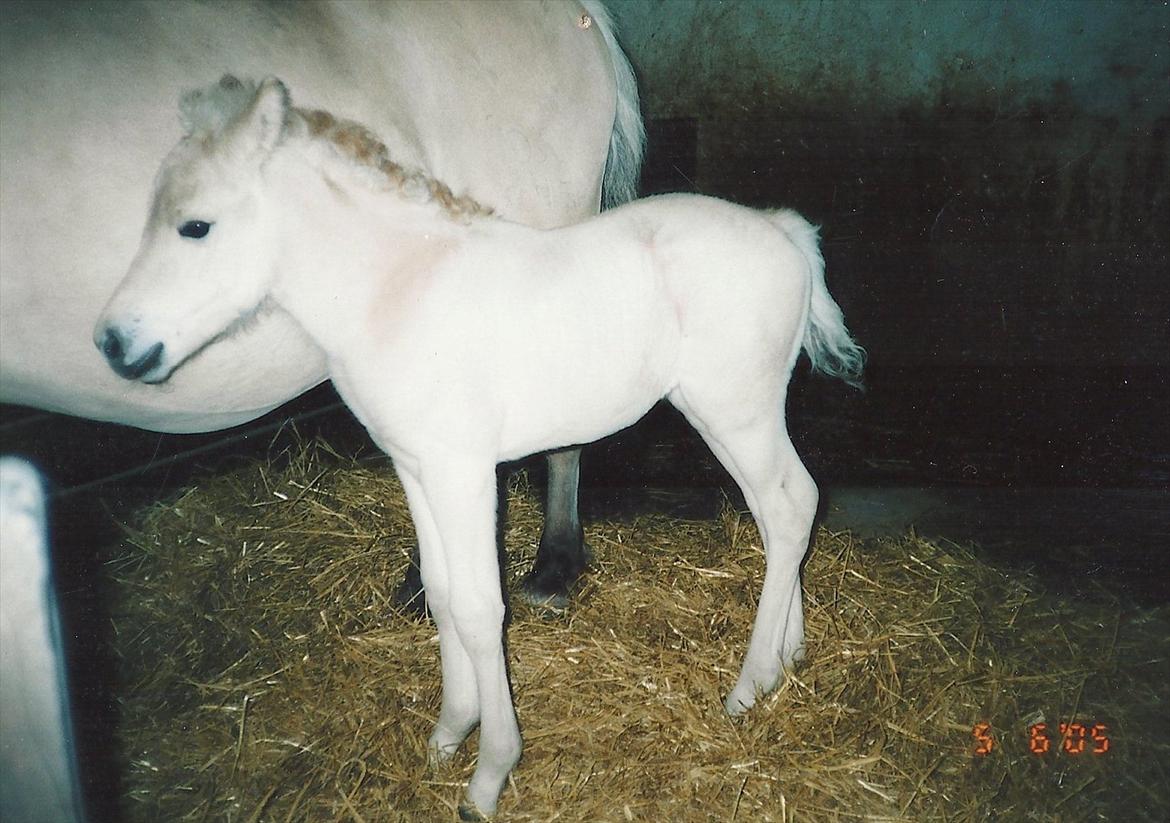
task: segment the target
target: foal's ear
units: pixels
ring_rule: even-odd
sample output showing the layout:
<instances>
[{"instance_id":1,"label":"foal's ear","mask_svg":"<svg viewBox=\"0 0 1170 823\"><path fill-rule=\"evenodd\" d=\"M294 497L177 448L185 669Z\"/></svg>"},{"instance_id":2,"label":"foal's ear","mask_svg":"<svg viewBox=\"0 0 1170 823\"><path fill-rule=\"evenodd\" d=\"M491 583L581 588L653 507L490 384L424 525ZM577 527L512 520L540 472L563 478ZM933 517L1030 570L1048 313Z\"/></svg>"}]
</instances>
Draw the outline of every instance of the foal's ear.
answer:
<instances>
[{"instance_id":1,"label":"foal's ear","mask_svg":"<svg viewBox=\"0 0 1170 823\"><path fill-rule=\"evenodd\" d=\"M242 81L231 75L225 75L216 85L184 93L180 101L180 117L186 138L199 137L205 145L235 156L249 159L269 153L282 138L290 107L289 92L280 80L270 76L258 85L252 81Z\"/></svg>"},{"instance_id":2,"label":"foal's ear","mask_svg":"<svg viewBox=\"0 0 1170 823\"><path fill-rule=\"evenodd\" d=\"M280 80L274 77L268 77L261 82L251 103L241 114L232 127L232 138L233 148L248 156L269 153L277 144L283 136L290 103L288 90Z\"/></svg>"}]
</instances>

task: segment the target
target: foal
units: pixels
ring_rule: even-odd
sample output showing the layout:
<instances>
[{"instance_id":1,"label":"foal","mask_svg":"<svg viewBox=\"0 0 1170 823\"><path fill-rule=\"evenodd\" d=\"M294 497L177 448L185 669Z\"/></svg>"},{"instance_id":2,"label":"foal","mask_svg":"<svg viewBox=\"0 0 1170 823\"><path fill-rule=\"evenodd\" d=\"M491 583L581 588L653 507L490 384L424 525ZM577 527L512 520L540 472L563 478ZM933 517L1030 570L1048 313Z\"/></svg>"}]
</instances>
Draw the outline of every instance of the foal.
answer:
<instances>
[{"instance_id":1,"label":"foal","mask_svg":"<svg viewBox=\"0 0 1170 823\"><path fill-rule=\"evenodd\" d=\"M121 368L148 382L161 382L190 355L261 309L279 308L297 320L324 350L337 391L393 461L404 487L419 538L422 577L440 637L443 684L441 710L429 744L432 757L449 758L477 723L481 728L478 761L461 814L494 814L503 783L522 753L502 645L503 608L496 550L496 464L540 451L592 441L633 423L663 396L679 408L739 484L762 533L768 566L744 666L724 705L730 715L743 713L803 654L803 617L798 569L810 538L818 491L790 442L784 417L787 383L802 347L818 370L856 382L863 361L825 284L815 228L791 211L759 212L706 197L677 195L642 200L574 226L545 232L502 221L434 180L393 163L380 143L360 126L291 107L285 86L272 78L260 84L225 84L185 96L182 108L188 134L162 165L140 251L95 331L98 347L116 337Z\"/></svg>"}]
</instances>

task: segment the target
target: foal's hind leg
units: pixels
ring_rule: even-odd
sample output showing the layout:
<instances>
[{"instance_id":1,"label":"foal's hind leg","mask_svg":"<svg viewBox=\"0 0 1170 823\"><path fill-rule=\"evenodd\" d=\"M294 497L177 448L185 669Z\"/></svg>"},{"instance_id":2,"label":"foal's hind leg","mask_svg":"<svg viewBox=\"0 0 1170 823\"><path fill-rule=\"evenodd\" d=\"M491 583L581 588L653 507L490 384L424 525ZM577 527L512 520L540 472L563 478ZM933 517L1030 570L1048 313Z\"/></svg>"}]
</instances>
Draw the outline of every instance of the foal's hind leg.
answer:
<instances>
[{"instance_id":1,"label":"foal's hind leg","mask_svg":"<svg viewBox=\"0 0 1170 823\"><path fill-rule=\"evenodd\" d=\"M688 392L685 385L671 394L670 399L686 416L741 488L760 529L765 548L766 570L757 615L740 677L724 703L728 713L736 716L754 705L757 693L766 693L776 686L784 669L788 668L804 655L804 632L799 567L808 546L817 504L817 488L795 452L784 422L784 390L778 386L773 393L766 384L754 386L749 396L724 391L705 398L703 391Z\"/></svg>"}]
</instances>

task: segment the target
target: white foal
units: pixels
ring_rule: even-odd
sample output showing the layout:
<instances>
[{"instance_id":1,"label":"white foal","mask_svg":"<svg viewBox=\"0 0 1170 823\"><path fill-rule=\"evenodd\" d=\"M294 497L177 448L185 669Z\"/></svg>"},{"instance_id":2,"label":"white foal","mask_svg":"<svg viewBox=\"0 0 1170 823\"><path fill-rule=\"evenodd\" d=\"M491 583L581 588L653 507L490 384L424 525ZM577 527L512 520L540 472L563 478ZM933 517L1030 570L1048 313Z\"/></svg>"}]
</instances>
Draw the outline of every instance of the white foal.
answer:
<instances>
[{"instance_id":1,"label":"white foal","mask_svg":"<svg viewBox=\"0 0 1170 823\"><path fill-rule=\"evenodd\" d=\"M768 566L744 667L724 706L733 715L747 710L803 652L803 624L798 568L809 541L818 492L790 442L784 417L787 383L802 346L816 369L856 381L863 360L826 288L815 229L792 211L761 212L700 196L665 196L633 203L572 227L546 231L504 222L427 177L393 163L383 146L361 127L290 107L285 87L271 79L261 84L223 84L183 100L189 134L164 162L140 251L95 332L99 346L111 330L153 356L141 379L159 383L196 350L265 306L278 306L298 321L324 351L338 392L393 461L404 485L419 538L423 580L440 636L443 681L442 708L429 744L435 757L449 757L477 724L481 727L478 764L467 790L466 816L494 813L503 783L522 753L502 643L503 606L496 548L496 464L536 452L594 440L635 422L663 396L680 409L740 485L762 532Z\"/></svg>"}]
</instances>

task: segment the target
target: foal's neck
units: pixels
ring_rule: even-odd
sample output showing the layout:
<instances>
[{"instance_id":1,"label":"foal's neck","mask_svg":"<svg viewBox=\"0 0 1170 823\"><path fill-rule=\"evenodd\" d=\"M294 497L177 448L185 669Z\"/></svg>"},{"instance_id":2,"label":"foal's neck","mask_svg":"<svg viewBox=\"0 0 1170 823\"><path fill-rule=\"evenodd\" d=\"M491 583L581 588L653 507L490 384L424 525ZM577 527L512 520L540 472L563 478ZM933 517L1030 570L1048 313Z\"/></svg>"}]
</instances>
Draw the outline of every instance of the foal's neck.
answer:
<instances>
[{"instance_id":1,"label":"foal's neck","mask_svg":"<svg viewBox=\"0 0 1170 823\"><path fill-rule=\"evenodd\" d=\"M300 323L329 356L337 357L369 333L369 329L400 313L401 305L430 275L437 262L461 246L481 216L454 217L443 203L430 197L412 197L391 184L379 184L377 178L309 139L290 144L271 160L269 175L282 254L272 298Z\"/></svg>"}]
</instances>

